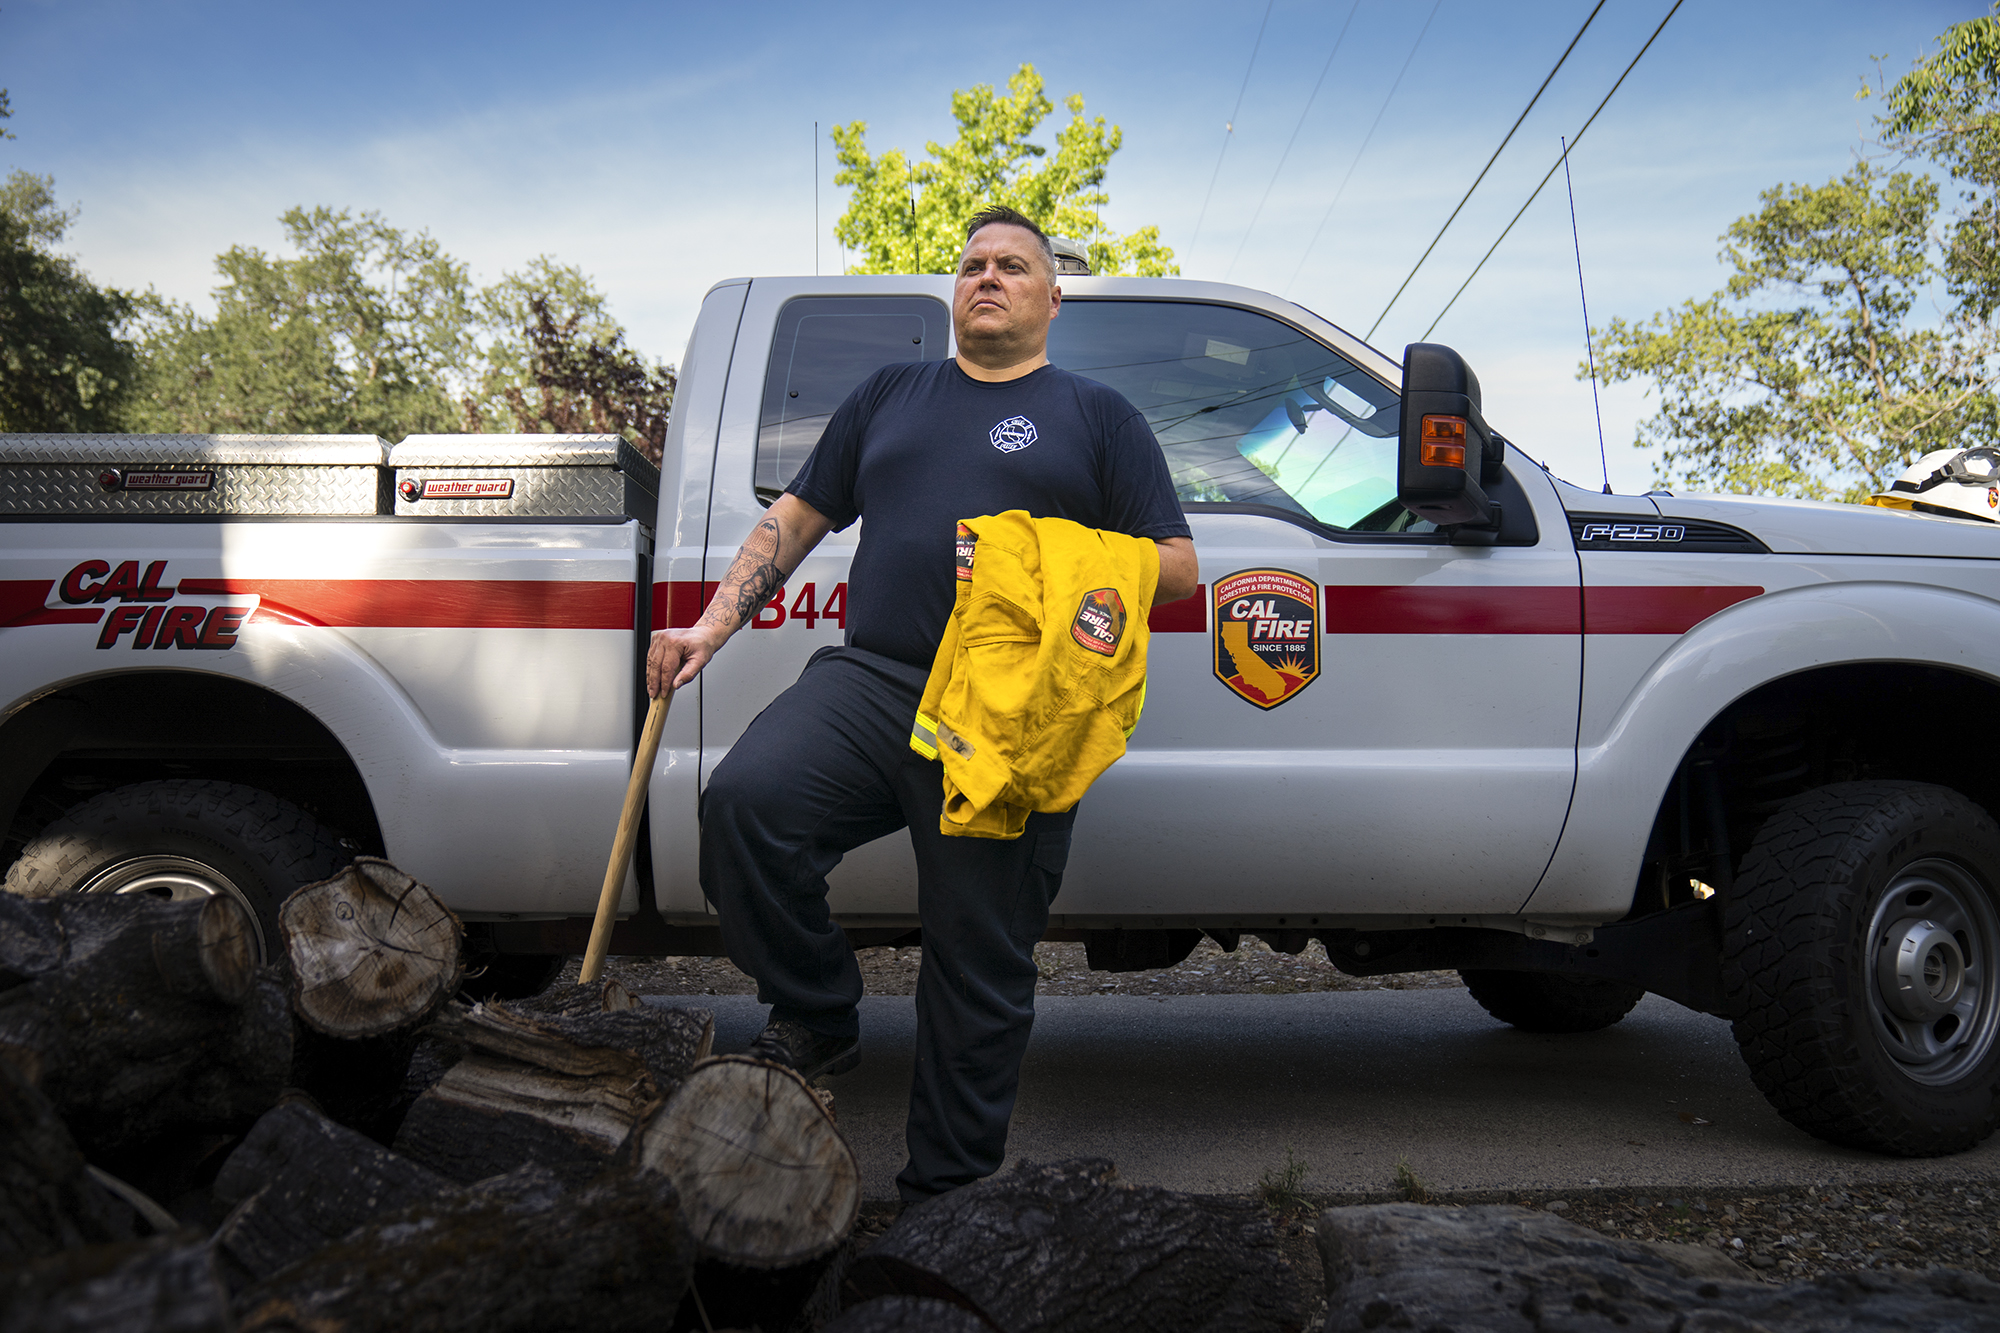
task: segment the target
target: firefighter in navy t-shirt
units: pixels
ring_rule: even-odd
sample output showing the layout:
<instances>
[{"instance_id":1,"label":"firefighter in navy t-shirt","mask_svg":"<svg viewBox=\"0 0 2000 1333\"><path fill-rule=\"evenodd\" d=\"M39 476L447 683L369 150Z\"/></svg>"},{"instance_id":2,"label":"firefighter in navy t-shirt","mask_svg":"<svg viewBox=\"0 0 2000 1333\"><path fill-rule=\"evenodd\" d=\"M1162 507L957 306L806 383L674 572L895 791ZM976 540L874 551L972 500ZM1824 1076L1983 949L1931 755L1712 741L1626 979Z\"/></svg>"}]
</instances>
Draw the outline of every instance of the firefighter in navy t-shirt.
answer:
<instances>
[{"instance_id":1,"label":"firefighter in navy t-shirt","mask_svg":"<svg viewBox=\"0 0 2000 1333\"><path fill-rule=\"evenodd\" d=\"M1061 882L1075 812L1032 815L1018 841L941 835L942 769L909 748L911 724L954 600L953 543L958 519L1018 509L1156 541L1161 559L1156 604L1188 597L1197 587L1196 553L1163 457L1144 416L1117 392L1048 364L1045 342L1061 301L1050 244L1034 222L1011 209L989 208L971 219L953 290L956 359L884 367L839 407L809 460L743 545L696 626L654 634L648 658L648 693L690 681L733 633L750 620L826 533L866 517L850 572L846 645L817 652L798 681L761 713L715 771L702 798L700 876L733 963L756 979L771 1016L750 1052L813 1076L843 1072L858 1063L860 971L826 904L826 875L849 850L907 826L916 852L924 956L917 991L917 1049L900 1194L913 1203L998 1170L1033 1015L1037 969L1032 955Z\"/></svg>"}]
</instances>

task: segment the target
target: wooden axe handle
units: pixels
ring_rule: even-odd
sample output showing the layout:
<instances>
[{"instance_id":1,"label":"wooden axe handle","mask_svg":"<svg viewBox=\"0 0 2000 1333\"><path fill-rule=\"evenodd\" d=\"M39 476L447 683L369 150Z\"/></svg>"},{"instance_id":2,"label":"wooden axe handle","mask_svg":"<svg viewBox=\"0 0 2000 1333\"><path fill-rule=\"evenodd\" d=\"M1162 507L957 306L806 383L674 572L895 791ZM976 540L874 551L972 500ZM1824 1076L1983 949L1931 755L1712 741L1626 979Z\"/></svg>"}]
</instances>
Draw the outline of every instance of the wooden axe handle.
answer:
<instances>
[{"instance_id":1,"label":"wooden axe handle","mask_svg":"<svg viewBox=\"0 0 2000 1333\"><path fill-rule=\"evenodd\" d=\"M603 967L626 874L634 850L642 812L673 692L671 686L651 701L635 757L592 930L578 981L587 983L598 979Z\"/></svg>"}]
</instances>

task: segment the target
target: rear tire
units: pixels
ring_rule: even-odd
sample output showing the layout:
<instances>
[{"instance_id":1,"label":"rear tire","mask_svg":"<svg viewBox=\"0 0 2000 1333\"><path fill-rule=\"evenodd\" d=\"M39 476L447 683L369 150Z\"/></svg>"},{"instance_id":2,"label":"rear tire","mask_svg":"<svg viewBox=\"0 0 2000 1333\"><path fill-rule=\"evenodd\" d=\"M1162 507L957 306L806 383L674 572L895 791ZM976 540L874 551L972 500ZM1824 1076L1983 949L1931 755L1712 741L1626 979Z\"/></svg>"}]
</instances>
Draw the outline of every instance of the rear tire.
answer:
<instances>
[{"instance_id":1,"label":"rear tire","mask_svg":"<svg viewBox=\"0 0 2000 1333\"><path fill-rule=\"evenodd\" d=\"M1757 834L1725 907L1724 981L1737 1041L1758 1088L1786 1120L1829 1143L1900 1156L1935 1156L1969 1149L1990 1135L2000 1117L2000 825L1971 800L1947 788L1912 782L1872 781L1835 784L1804 793L1778 810Z\"/></svg>"},{"instance_id":2,"label":"rear tire","mask_svg":"<svg viewBox=\"0 0 2000 1333\"><path fill-rule=\"evenodd\" d=\"M276 908L299 886L330 877L351 859L335 834L295 805L253 788L219 781L171 780L140 783L105 792L68 811L41 831L9 869L0 890L38 899L76 892L144 893L171 899L196 899L219 893L234 897L256 921L261 963L283 957Z\"/></svg>"},{"instance_id":3,"label":"rear tire","mask_svg":"<svg viewBox=\"0 0 2000 1333\"><path fill-rule=\"evenodd\" d=\"M1646 993L1641 987L1614 980L1558 973L1475 969L1460 969L1460 974L1475 1000L1495 1019L1528 1032L1570 1034L1597 1031L1621 1021Z\"/></svg>"}]
</instances>

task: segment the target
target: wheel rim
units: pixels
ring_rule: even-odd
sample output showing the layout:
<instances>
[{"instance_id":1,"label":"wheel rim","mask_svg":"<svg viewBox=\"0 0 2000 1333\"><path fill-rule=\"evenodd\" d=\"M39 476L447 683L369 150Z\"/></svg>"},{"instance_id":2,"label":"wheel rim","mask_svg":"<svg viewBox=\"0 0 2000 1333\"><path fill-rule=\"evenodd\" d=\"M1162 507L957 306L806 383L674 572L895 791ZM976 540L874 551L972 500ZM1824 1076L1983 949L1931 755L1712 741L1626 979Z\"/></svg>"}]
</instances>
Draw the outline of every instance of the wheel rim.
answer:
<instances>
[{"instance_id":1,"label":"wheel rim","mask_svg":"<svg viewBox=\"0 0 2000 1333\"><path fill-rule=\"evenodd\" d=\"M246 894L231 880L211 866L188 858L168 855L151 855L127 859L101 869L78 889L86 893L143 894L171 901L192 901L219 895L231 897L242 909L252 928L259 966L269 960L262 925Z\"/></svg>"},{"instance_id":2,"label":"wheel rim","mask_svg":"<svg viewBox=\"0 0 2000 1333\"><path fill-rule=\"evenodd\" d=\"M1923 859L1900 870L1878 901L1871 920L1869 993L1872 1025L1884 1048L1907 1078L1931 1086L1953 1083L1986 1057L2000 1028L2000 989L1996 989L1995 963L2000 951L2000 919L1983 884L1963 867L1942 859Z\"/></svg>"}]
</instances>

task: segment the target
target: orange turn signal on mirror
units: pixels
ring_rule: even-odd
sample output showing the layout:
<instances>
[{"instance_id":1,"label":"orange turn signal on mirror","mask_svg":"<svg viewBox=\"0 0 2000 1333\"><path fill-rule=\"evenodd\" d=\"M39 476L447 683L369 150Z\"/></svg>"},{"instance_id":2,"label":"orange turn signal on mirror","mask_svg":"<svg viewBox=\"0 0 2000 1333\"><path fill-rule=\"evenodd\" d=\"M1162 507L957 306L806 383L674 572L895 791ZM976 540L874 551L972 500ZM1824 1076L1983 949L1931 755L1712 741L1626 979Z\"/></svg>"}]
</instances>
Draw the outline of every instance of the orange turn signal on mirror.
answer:
<instances>
[{"instance_id":1,"label":"orange turn signal on mirror","mask_svg":"<svg viewBox=\"0 0 2000 1333\"><path fill-rule=\"evenodd\" d=\"M1449 467L1463 469L1465 465L1465 446L1467 423L1464 417L1445 415L1424 415L1421 421L1420 444L1420 460L1423 465Z\"/></svg>"}]
</instances>

